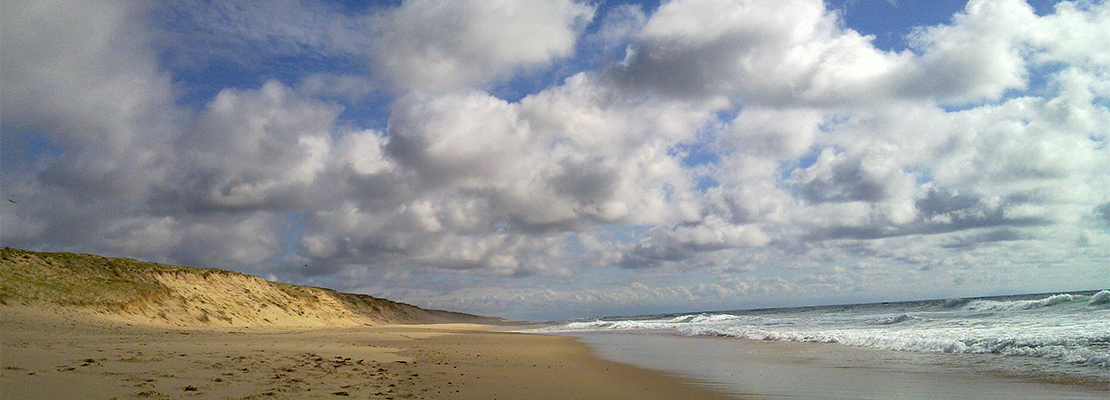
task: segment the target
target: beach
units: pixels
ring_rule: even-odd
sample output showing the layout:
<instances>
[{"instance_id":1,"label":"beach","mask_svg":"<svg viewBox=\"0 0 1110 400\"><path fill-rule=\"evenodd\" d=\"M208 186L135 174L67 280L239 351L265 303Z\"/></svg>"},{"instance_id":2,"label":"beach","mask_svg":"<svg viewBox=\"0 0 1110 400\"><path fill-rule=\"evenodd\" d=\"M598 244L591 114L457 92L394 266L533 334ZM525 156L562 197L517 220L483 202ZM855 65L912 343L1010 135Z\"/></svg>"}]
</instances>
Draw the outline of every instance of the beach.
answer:
<instances>
[{"instance_id":1,"label":"beach","mask_svg":"<svg viewBox=\"0 0 1110 400\"><path fill-rule=\"evenodd\" d=\"M382 325L328 329L222 328L185 329L123 324L63 309L0 306L2 334L2 368L0 372L0 397L8 400L78 398L124 399L139 398L254 399L279 398L316 399L360 398L395 399L721 399L726 397L676 377L597 358L586 345L568 337L492 332L492 326L468 324Z\"/></svg>"},{"instance_id":2,"label":"beach","mask_svg":"<svg viewBox=\"0 0 1110 400\"><path fill-rule=\"evenodd\" d=\"M234 272L174 266L96 256L1 249L0 264L0 399L131 399L135 398L260 399L727 399L1103 399L1110 390L1110 373L1106 349L1110 290L958 299L613 317L520 326L499 318L421 308L378 298L313 287L285 285Z\"/></svg>"}]
</instances>

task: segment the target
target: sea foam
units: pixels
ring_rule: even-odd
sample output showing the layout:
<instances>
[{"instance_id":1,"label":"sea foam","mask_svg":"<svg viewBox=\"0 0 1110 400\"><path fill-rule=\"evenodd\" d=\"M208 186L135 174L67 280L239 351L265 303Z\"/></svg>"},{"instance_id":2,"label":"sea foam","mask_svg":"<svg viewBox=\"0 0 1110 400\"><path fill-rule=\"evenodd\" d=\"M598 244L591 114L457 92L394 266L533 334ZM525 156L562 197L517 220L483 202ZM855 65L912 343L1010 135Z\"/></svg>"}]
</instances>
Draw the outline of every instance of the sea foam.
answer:
<instances>
[{"instance_id":1,"label":"sea foam","mask_svg":"<svg viewBox=\"0 0 1110 400\"><path fill-rule=\"evenodd\" d=\"M678 314L659 317L613 318L571 322L533 330L533 332L628 332L696 336L720 336L759 340L828 343L903 351L939 353L990 354L1012 357L1030 357L1098 369L1110 377L1110 309L1097 306L1110 304L1110 289L1091 294L1070 293L1050 295L996 298L942 300L933 302L916 302L709 313Z\"/></svg>"}]
</instances>

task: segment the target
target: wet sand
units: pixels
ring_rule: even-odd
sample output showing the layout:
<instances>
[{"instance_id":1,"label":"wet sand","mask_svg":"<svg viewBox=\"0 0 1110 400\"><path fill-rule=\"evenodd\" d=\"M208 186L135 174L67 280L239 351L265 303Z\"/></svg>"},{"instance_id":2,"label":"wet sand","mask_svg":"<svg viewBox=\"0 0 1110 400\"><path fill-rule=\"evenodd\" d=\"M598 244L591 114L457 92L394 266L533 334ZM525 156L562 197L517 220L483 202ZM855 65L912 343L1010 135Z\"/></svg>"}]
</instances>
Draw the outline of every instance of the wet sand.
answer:
<instances>
[{"instance_id":1,"label":"wet sand","mask_svg":"<svg viewBox=\"0 0 1110 400\"><path fill-rule=\"evenodd\" d=\"M724 399L724 396L678 378L593 357L588 347L572 338L492 332L482 325L393 325L335 329L293 330L261 329L170 329L116 324L58 310L39 310L6 306L0 308L0 397L7 400L77 398L125 399L134 398L261 399L271 398L330 399L350 398L405 399Z\"/></svg>"}]
</instances>

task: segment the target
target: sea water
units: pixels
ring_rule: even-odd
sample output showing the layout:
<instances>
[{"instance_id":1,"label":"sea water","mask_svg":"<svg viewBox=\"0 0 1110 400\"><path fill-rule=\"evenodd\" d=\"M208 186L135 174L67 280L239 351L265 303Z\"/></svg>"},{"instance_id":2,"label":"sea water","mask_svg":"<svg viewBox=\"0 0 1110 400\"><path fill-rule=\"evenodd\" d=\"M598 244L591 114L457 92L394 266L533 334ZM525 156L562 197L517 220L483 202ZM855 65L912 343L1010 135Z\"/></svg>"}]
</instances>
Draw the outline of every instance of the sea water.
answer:
<instances>
[{"instance_id":1,"label":"sea water","mask_svg":"<svg viewBox=\"0 0 1110 400\"><path fill-rule=\"evenodd\" d=\"M783 393L749 382L752 372L783 367L783 375L813 367L819 381L853 379L824 376L820 374L849 374L851 370L881 370L894 374L878 380L904 379L903 386L935 390L945 382L967 379L971 389L957 385L953 390L997 390L966 377L989 377L1020 394L1039 393L1033 397L1086 398L1110 398L1110 311L1110 290L1080 292L903 302L620 317L567 321L527 330L531 332L578 335L597 348L603 356L713 382L739 393L802 398L840 398L793 392ZM793 343L807 347L773 350L790 358L801 349L808 354L786 367L757 362L769 348L752 347L755 343ZM953 378L934 382L919 377L927 375ZM859 393L846 392L843 398L866 398ZM941 394L916 398L948 398L950 394ZM1038 382L1049 386L1021 387ZM852 352L836 352L848 345ZM729 370L753 369L743 373ZM680 340L713 338L717 340Z\"/></svg>"}]
</instances>

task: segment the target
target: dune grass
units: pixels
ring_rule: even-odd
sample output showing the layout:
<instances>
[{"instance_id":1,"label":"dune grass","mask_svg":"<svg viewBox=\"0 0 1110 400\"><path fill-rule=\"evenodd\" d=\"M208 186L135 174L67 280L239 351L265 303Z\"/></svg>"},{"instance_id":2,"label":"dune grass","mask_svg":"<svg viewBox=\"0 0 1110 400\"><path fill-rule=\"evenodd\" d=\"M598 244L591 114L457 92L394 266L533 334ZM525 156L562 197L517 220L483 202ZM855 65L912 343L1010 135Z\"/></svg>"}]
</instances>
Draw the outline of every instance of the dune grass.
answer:
<instances>
[{"instance_id":1,"label":"dune grass","mask_svg":"<svg viewBox=\"0 0 1110 400\"><path fill-rule=\"evenodd\" d=\"M3 247L0 251L0 302L5 304L12 301L31 302L43 302L64 305L93 306L121 306L133 301L155 297L167 293L168 289L153 278L152 271L173 271L187 268L164 265L120 258L111 258L93 255L68 253L41 253Z\"/></svg>"},{"instance_id":2,"label":"dune grass","mask_svg":"<svg viewBox=\"0 0 1110 400\"><path fill-rule=\"evenodd\" d=\"M202 320L211 313L240 312L233 316L238 320L258 319L258 314L243 310L259 310L271 305L298 316L314 312L360 316L375 321L418 322L451 321L496 322L501 320L460 313L423 309L407 304L360 294L342 293L329 289L269 282L241 273L216 269L178 266L87 254L36 252L3 247L0 251L0 304L47 304L82 307L108 311L132 310L160 306L154 313L165 319L169 313L200 313ZM209 285L220 293L217 300L195 292L198 286ZM236 285L256 285L256 292L244 291ZM184 305L185 309L168 306L162 303ZM321 304L322 299L327 299L329 305ZM226 315L229 322L233 315Z\"/></svg>"}]
</instances>

